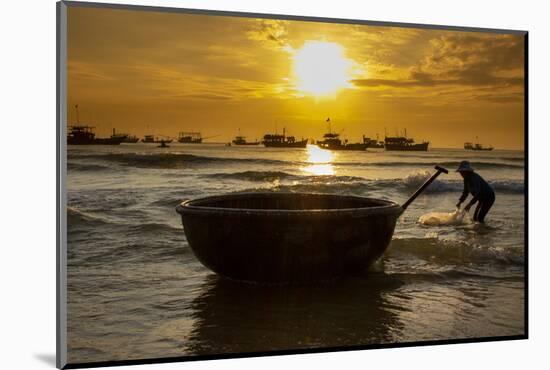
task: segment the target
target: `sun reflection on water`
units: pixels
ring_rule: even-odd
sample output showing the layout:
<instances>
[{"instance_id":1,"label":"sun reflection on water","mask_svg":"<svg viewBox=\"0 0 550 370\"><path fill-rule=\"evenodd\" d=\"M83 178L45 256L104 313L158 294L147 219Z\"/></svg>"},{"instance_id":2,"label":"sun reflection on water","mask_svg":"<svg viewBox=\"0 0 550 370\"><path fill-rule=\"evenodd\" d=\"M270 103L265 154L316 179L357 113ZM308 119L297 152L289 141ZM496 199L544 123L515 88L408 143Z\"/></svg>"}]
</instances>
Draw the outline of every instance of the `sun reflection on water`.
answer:
<instances>
[{"instance_id":1,"label":"sun reflection on water","mask_svg":"<svg viewBox=\"0 0 550 370\"><path fill-rule=\"evenodd\" d=\"M322 149L315 145L307 145L307 152L308 156L307 161L310 165L303 167L302 170L307 173L318 176L325 175L334 175L335 171L332 163L334 160L334 153L329 150Z\"/></svg>"}]
</instances>

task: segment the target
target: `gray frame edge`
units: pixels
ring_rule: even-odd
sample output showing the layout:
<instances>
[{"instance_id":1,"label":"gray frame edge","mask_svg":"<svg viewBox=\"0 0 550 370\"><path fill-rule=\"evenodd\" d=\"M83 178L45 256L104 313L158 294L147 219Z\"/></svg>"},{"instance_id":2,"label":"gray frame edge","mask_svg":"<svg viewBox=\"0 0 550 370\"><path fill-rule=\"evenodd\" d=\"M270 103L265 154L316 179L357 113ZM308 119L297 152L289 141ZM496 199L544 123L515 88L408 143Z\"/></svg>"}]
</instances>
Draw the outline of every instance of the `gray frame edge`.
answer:
<instances>
[{"instance_id":1,"label":"gray frame edge","mask_svg":"<svg viewBox=\"0 0 550 370\"><path fill-rule=\"evenodd\" d=\"M67 172L66 162L67 158L66 138L67 86L67 3L57 1L56 6L56 78L56 176L57 180L56 189L57 206L56 213L57 241L56 252L56 367L62 369L67 363L67 211L67 188L66 184Z\"/></svg>"},{"instance_id":2,"label":"gray frame edge","mask_svg":"<svg viewBox=\"0 0 550 370\"><path fill-rule=\"evenodd\" d=\"M527 30L498 29L491 28L453 26L413 23L364 20L341 18L337 18L275 14L232 11L227 11L204 9L197 9L139 5L73 1L68 1L62 0L63 3L71 7L97 8L156 12L179 13L200 15L221 16L283 20L347 24L378 26L429 29L448 31L477 32L498 33L504 34L523 35L527 33Z\"/></svg>"}]
</instances>

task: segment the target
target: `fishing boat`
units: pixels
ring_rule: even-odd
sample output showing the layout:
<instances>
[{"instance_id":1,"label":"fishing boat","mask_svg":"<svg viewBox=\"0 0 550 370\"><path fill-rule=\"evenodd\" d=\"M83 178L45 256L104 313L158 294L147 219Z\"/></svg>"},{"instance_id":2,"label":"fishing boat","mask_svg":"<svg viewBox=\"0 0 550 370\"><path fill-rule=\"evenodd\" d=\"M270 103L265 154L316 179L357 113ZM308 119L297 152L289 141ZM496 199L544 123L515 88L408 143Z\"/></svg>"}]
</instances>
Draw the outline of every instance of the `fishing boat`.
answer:
<instances>
[{"instance_id":1,"label":"fishing boat","mask_svg":"<svg viewBox=\"0 0 550 370\"><path fill-rule=\"evenodd\" d=\"M137 136L124 133L117 133L114 128L113 131L113 135L112 133L111 138L122 138L122 143L136 143L140 140L139 139Z\"/></svg>"},{"instance_id":2,"label":"fishing boat","mask_svg":"<svg viewBox=\"0 0 550 370\"><path fill-rule=\"evenodd\" d=\"M209 269L225 277L237 280L274 283L300 282L322 280L362 273L384 253L392 238L397 219L407 208L440 173L448 173L446 169L436 166L437 171L402 205L388 200L331 194L266 192L236 193L185 201L175 208L181 217L186 239L198 260Z\"/></svg>"},{"instance_id":3,"label":"fishing boat","mask_svg":"<svg viewBox=\"0 0 550 370\"><path fill-rule=\"evenodd\" d=\"M372 139L369 137L365 137L363 134L363 143L367 144L368 146L368 148L375 148L380 149L384 148L384 142L379 140L378 135L377 133L377 137L376 139Z\"/></svg>"},{"instance_id":4,"label":"fishing boat","mask_svg":"<svg viewBox=\"0 0 550 370\"><path fill-rule=\"evenodd\" d=\"M369 143L350 143L346 140L343 141L339 138L340 134L330 132L323 135L323 140L318 140L317 143L318 146L323 149L334 150L344 150L363 151L367 149Z\"/></svg>"},{"instance_id":5,"label":"fishing boat","mask_svg":"<svg viewBox=\"0 0 550 370\"><path fill-rule=\"evenodd\" d=\"M166 143L170 143L174 140L166 136L160 135L162 137L151 135L145 135L143 139L142 140L143 143L150 143L161 144L162 142Z\"/></svg>"},{"instance_id":6,"label":"fishing boat","mask_svg":"<svg viewBox=\"0 0 550 370\"><path fill-rule=\"evenodd\" d=\"M337 150L365 150L369 145L365 143L349 143L345 139L343 143L340 138L340 134L335 133L331 132L327 132L327 133L323 135L323 140L317 140L317 146L322 149Z\"/></svg>"},{"instance_id":7,"label":"fishing boat","mask_svg":"<svg viewBox=\"0 0 550 370\"><path fill-rule=\"evenodd\" d=\"M284 127L282 136L276 133L274 134L268 134L264 135L262 143L265 147L284 148L305 148L308 142L308 139L304 139L297 141L294 136L286 136L286 130Z\"/></svg>"},{"instance_id":8,"label":"fishing boat","mask_svg":"<svg viewBox=\"0 0 550 370\"><path fill-rule=\"evenodd\" d=\"M485 151L490 151L494 149L494 147L490 146L486 147L479 143L465 142L464 145L464 149L466 150Z\"/></svg>"},{"instance_id":9,"label":"fishing boat","mask_svg":"<svg viewBox=\"0 0 550 370\"><path fill-rule=\"evenodd\" d=\"M72 145L119 145L123 141L125 137L120 136L116 136L113 128L113 135L108 138L97 138L94 131L95 127L81 124L79 120L79 116L78 105L75 105L76 115L76 120L78 122L74 125L68 126L67 144Z\"/></svg>"},{"instance_id":10,"label":"fishing boat","mask_svg":"<svg viewBox=\"0 0 550 370\"><path fill-rule=\"evenodd\" d=\"M386 151L428 151L429 142L425 141L421 143L415 143L414 139L408 137L405 129L403 136L397 136L391 137L385 136L384 146Z\"/></svg>"},{"instance_id":11,"label":"fishing boat","mask_svg":"<svg viewBox=\"0 0 550 370\"><path fill-rule=\"evenodd\" d=\"M182 143L193 144L201 144L203 139L200 132L180 132L178 135L178 142Z\"/></svg>"},{"instance_id":12,"label":"fishing boat","mask_svg":"<svg viewBox=\"0 0 550 370\"><path fill-rule=\"evenodd\" d=\"M342 150L363 151L367 149L368 145L364 140L364 135L363 138L363 143L348 143L348 139L343 141L340 138L340 134L332 132L331 127L331 122L329 117L326 121L328 124L328 132L324 134L322 140L318 140L316 144L322 149L335 150Z\"/></svg>"},{"instance_id":13,"label":"fishing boat","mask_svg":"<svg viewBox=\"0 0 550 370\"><path fill-rule=\"evenodd\" d=\"M234 140L231 142L235 145L258 145L261 143L257 141L253 142L247 142L245 136L236 136Z\"/></svg>"},{"instance_id":14,"label":"fishing boat","mask_svg":"<svg viewBox=\"0 0 550 370\"><path fill-rule=\"evenodd\" d=\"M68 131L67 142L70 145L119 145L124 139L124 137L115 136L114 138L113 136L106 138L96 138L94 131L94 127L90 126L82 125L74 125L68 127L69 133Z\"/></svg>"},{"instance_id":15,"label":"fishing boat","mask_svg":"<svg viewBox=\"0 0 550 370\"><path fill-rule=\"evenodd\" d=\"M179 132L177 141L180 143L189 144L199 144L203 143L203 140L206 140L212 138L218 137L219 135L210 136L206 137L202 137L201 133L199 132Z\"/></svg>"},{"instance_id":16,"label":"fishing boat","mask_svg":"<svg viewBox=\"0 0 550 370\"><path fill-rule=\"evenodd\" d=\"M123 141L123 143L135 143L139 142L140 138L134 135L128 135Z\"/></svg>"}]
</instances>

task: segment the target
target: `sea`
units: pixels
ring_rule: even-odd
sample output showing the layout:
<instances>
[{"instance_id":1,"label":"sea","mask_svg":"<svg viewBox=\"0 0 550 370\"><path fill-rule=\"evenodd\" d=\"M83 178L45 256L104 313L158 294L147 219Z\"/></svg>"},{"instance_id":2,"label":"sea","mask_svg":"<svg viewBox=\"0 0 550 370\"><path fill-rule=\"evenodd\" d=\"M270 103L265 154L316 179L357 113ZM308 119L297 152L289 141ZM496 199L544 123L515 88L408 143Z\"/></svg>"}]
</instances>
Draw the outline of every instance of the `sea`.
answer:
<instances>
[{"instance_id":1,"label":"sea","mask_svg":"<svg viewBox=\"0 0 550 370\"><path fill-rule=\"evenodd\" d=\"M473 151L431 148L426 152L387 152L376 148L365 151L327 151L311 145L304 149L280 149L257 146L226 146L222 144L170 144L169 148L140 143L115 146L68 146L68 214L68 361L72 363L229 354L332 348L353 348L359 346L523 335L525 331L525 217L524 151ZM384 256L361 276L301 285L262 285L225 280L207 269L196 259L187 242L176 206L184 200L234 192L253 191L333 193L387 199L402 204L433 172L436 164L449 169L449 174L442 174L399 218L392 241ZM457 218L455 206L464 186L456 169L461 160L469 160L473 168L495 188L496 200L483 225L472 222L471 213Z\"/></svg>"}]
</instances>

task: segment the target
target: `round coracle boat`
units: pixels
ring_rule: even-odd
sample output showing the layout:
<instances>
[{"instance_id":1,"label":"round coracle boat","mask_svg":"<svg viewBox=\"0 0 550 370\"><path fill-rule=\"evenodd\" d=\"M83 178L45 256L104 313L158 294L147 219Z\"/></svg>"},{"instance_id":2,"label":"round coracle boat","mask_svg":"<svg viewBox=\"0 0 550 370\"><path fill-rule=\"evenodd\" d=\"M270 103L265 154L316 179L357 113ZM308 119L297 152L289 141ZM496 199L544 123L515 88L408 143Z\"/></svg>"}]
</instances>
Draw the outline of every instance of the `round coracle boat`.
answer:
<instances>
[{"instance_id":1,"label":"round coracle boat","mask_svg":"<svg viewBox=\"0 0 550 370\"><path fill-rule=\"evenodd\" d=\"M299 282L321 280L357 274L365 270L385 252L392 238L397 219L407 207L444 169L438 168L438 172L401 206L391 201L361 197L329 194L264 192L236 193L185 201L175 208L181 216L185 233L190 247L201 263L216 273L232 279L268 283Z\"/></svg>"},{"instance_id":2,"label":"round coracle boat","mask_svg":"<svg viewBox=\"0 0 550 370\"><path fill-rule=\"evenodd\" d=\"M392 237L397 219L403 210L400 205L389 201L351 196L298 193L244 193L210 197L185 202L176 208L181 217L188 242L195 255L206 267L219 274L233 279L266 282L310 281L354 274L364 270L384 253Z\"/></svg>"}]
</instances>

